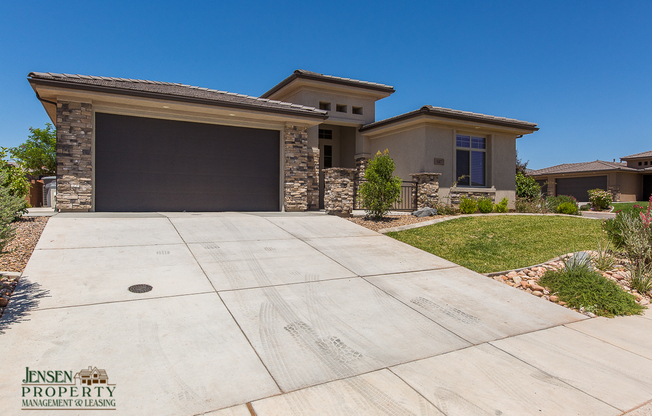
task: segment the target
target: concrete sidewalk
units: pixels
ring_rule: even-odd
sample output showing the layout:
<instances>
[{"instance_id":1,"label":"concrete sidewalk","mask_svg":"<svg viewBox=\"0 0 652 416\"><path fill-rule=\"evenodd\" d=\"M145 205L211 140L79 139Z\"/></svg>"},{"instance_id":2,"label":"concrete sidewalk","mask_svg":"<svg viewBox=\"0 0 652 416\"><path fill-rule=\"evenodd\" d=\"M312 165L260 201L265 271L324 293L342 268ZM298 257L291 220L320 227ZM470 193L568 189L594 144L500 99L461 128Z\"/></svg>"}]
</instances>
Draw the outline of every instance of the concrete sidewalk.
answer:
<instances>
[{"instance_id":1,"label":"concrete sidewalk","mask_svg":"<svg viewBox=\"0 0 652 416\"><path fill-rule=\"evenodd\" d=\"M0 353L4 357L0 382L0 408L3 414L27 414L21 395L27 370L75 371L93 366L105 370L114 391L116 413L134 415L391 415L547 414L618 415L652 400L652 316L605 319L591 319L339 218L320 214L154 213L146 215L114 214L58 215L50 219L0 325ZM56 414L105 414L98 410L57 410ZM126 289L135 284L152 285L150 292L134 293Z\"/></svg>"}]
</instances>

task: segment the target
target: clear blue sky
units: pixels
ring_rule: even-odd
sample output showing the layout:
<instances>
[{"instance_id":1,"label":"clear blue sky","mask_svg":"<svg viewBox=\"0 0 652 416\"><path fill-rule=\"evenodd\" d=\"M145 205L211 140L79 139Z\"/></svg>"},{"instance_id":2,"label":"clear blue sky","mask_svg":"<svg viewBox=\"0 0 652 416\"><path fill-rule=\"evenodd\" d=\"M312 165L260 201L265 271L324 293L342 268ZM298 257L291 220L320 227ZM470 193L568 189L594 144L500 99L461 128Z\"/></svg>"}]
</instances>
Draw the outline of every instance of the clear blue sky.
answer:
<instances>
[{"instance_id":1,"label":"clear blue sky","mask_svg":"<svg viewBox=\"0 0 652 416\"><path fill-rule=\"evenodd\" d=\"M68 1L64 3L49 1L4 1L0 7L0 146L14 146L26 140L29 126L42 127L49 120L25 78L30 71L74 73L176 82L258 96L298 68L393 85L397 93L377 103L377 120L416 109L426 104L538 122L541 130L516 141L519 153L534 168L596 159L607 160L652 149L652 13L652 1L408 1L394 2L372 1L177 1Z\"/></svg>"}]
</instances>

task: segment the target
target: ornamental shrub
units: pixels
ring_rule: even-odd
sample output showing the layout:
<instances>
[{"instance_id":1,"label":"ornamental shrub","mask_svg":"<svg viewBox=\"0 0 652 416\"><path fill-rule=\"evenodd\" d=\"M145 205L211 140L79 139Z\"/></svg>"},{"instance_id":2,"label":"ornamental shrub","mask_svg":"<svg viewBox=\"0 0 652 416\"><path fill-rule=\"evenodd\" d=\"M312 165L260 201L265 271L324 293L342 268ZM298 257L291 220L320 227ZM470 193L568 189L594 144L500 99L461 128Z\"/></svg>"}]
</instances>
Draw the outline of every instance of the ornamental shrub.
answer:
<instances>
[{"instance_id":1,"label":"ornamental shrub","mask_svg":"<svg viewBox=\"0 0 652 416\"><path fill-rule=\"evenodd\" d=\"M11 221L20 218L22 214L26 212L29 205L26 199L25 199L29 194L30 185L22 168L9 163L5 159L7 156L7 149L0 147L0 172L2 172L2 179L0 179L0 186L6 191L6 195L20 199L20 205L14 212ZM14 205L11 201L7 206L13 209Z\"/></svg>"},{"instance_id":2,"label":"ornamental shrub","mask_svg":"<svg viewBox=\"0 0 652 416\"><path fill-rule=\"evenodd\" d=\"M567 202L571 203L577 207L578 205L577 201L574 197L566 195L560 195L558 196L551 196L546 198L545 203L547 209L551 212L556 213L560 212L558 208L560 204ZM579 208L576 209L579 210Z\"/></svg>"},{"instance_id":3,"label":"ornamental shrub","mask_svg":"<svg viewBox=\"0 0 652 416\"><path fill-rule=\"evenodd\" d=\"M494 212L499 213L507 213L508 211L508 204L509 202L507 198L503 198L499 203L494 205L493 208Z\"/></svg>"},{"instance_id":4,"label":"ornamental shrub","mask_svg":"<svg viewBox=\"0 0 652 416\"><path fill-rule=\"evenodd\" d=\"M531 201L526 198L517 197L515 203L515 208L517 212L522 213L542 213L546 212L545 204L543 199L537 198Z\"/></svg>"},{"instance_id":5,"label":"ornamental shrub","mask_svg":"<svg viewBox=\"0 0 652 416\"><path fill-rule=\"evenodd\" d=\"M477 202L478 208L481 213L488 213L492 212L493 208L493 203L491 199L487 197L482 197L484 198L480 198Z\"/></svg>"},{"instance_id":6,"label":"ornamental shrub","mask_svg":"<svg viewBox=\"0 0 652 416\"><path fill-rule=\"evenodd\" d=\"M557 212L560 213L565 214L574 215L578 214L578 207L577 205L572 203L573 202L564 202L557 206Z\"/></svg>"},{"instance_id":7,"label":"ornamental shrub","mask_svg":"<svg viewBox=\"0 0 652 416\"><path fill-rule=\"evenodd\" d=\"M478 207L478 202L474 198L470 198L466 196L462 196L460 202L459 208L462 213L465 214L471 214L475 213Z\"/></svg>"},{"instance_id":8,"label":"ornamental shrub","mask_svg":"<svg viewBox=\"0 0 652 416\"><path fill-rule=\"evenodd\" d=\"M516 195L521 198L525 198L526 200L533 201L541 197L541 188L534 178L526 176L521 173L516 173Z\"/></svg>"},{"instance_id":9,"label":"ornamental shrub","mask_svg":"<svg viewBox=\"0 0 652 416\"><path fill-rule=\"evenodd\" d=\"M589 197L592 207L599 210L603 210L608 208L613 201L613 197L611 193L601 189L593 189L588 191Z\"/></svg>"},{"instance_id":10,"label":"ornamental shrub","mask_svg":"<svg viewBox=\"0 0 652 416\"><path fill-rule=\"evenodd\" d=\"M0 169L0 255L6 253L5 249L8 244L15 236L15 230L10 223L20 216L25 207L25 200L19 196L13 195L11 189L5 184L9 181L6 180L7 175L6 171Z\"/></svg>"},{"instance_id":11,"label":"ornamental shrub","mask_svg":"<svg viewBox=\"0 0 652 416\"><path fill-rule=\"evenodd\" d=\"M365 171L365 181L361 184L358 192L361 197L361 205L365 209L368 216L375 220L379 220L383 218L396 202L400 200L401 185L402 181L400 177L392 175L395 169L395 164L393 160L389 155L387 148L382 154L378 151L373 160L369 161L368 165Z\"/></svg>"}]
</instances>

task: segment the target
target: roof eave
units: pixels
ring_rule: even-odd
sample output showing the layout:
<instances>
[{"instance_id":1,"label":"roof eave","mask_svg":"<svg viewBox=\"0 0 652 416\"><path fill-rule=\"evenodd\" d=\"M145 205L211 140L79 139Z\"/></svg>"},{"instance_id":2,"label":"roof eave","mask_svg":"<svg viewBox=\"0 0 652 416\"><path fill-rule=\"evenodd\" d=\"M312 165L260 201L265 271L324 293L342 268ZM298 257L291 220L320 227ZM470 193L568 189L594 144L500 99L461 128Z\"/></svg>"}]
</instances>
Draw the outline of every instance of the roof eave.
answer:
<instances>
[{"instance_id":1,"label":"roof eave","mask_svg":"<svg viewBox=\"0 0 652 416\"><path fill-rule=\"evenodd\" d=\"M201 104L222 107L288 115L325 120L328 118L328 114L311 113L290 109L283 109L271 107L262 107L246 104L213 100L203 98L182 96L178 95L134 90L122 88L101 86L89 84L81 84L69 82L28 77L28 81L37 94L39 100L38 92L36 88L38 85L83 91L95 92L129 96L142 98L163 99L185 103Z\"/></svg>"},{"instance_id":2,"label":"roof eave","mask_svg":"<svg viewBox=\"0 0 652 416\"><path fill-rule=\"evenodd\" d=\"M290 84L295 80L300 78L310 80L341 85L382 92L388 95L392 95L395 91L394 88L371 85L334 78L325 78L315 75L295 72L289 76L266 92L259 97L264 98L268 98L277 92L281 90Z\"/></svg>"},{"instance_id":3,"label":"roof eave","mask_svg":"<svg viewBox=\"0 0 652 416\"><path fill-rule=\"evenodd\" d=\"M419 109L389 119L376 122L363 126L358 130L361 132L367 132L372 130L390 125L416 117L421 115L445 118L456 120L467 121L503 127L507 127L529 131L531 133L539 130L538 127L530 125L505 121L487 119L461 114L437 112L434 112L425 108Z\"/></svg>"}]
</instances>

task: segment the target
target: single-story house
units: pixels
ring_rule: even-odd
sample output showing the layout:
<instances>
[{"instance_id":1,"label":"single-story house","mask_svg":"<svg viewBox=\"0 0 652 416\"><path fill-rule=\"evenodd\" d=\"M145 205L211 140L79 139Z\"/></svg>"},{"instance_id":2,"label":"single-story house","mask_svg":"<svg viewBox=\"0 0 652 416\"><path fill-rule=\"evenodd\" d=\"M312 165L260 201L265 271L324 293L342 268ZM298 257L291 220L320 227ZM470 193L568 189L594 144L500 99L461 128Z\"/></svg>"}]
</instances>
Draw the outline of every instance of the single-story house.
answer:
<instances>
[{"instance_id":1,"label":"single-story house","mask_svg":"<svg viewBox=\"0 0 652 416\"><path fill-rule=\"evenodd\" d=\"M589 202L588 189L601 189L609 191L614 195L614 201L637 201L648 200L652 192L652 151L647 151L619 158L621 162L611 161L596 161L580 163L562 164L542 169L529 171L528 174L536 180L542 187L543 194L551 196L566 195L574 196L579 202Z\"/></svg>"},{"instance_id":2,"label":"single-story house","mask_svg":"<svg viewBox=\"0 0 652 416\"><path fill-rule=\"evenodd\" d=\"M497 200L506 197L514 201L515 139L538 130L536 123L430 106L381 121L375 120L375 102L396 92L392 86L298 70L259 97L250 96L181 84L131 79L35 72L29 73L28 80L57 129L57 208L62 211L270 211L319 209L324 206L324 171L335 167L363 171L366 161L387 148L397 165L396 175L410 182L414 173L432 173L438 181L439 198L444 202L461 194L488 195Z\"/></svg>"}]
</instances>

